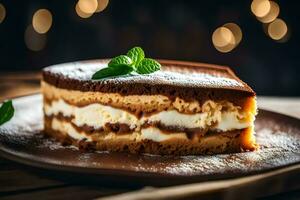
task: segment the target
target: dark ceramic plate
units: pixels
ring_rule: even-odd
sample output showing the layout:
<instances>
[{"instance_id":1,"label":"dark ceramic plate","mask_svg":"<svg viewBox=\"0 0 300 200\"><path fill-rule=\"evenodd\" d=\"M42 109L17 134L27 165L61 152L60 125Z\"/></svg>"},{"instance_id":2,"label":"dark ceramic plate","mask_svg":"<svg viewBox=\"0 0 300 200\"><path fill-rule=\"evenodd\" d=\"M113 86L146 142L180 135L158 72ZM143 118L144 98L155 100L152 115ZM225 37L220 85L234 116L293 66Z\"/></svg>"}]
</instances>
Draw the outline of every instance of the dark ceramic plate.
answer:
<instances>
[{"instance_id":1,"label":"dark ceramic plate","mask_svg":"<svg viewBox=\"0 0 300 200\"><path fill-rule=\"evenodd\" d=\"M41 95L33 95L14 99L14 105L16 109L15 115L12 120L0 127L0 155L9 159L28 165L61 173L69 173L89 177L98 177L103 181L134 182L142 184L163 185L168 185L216 179L220 179L260 173L296 164L300 162L300 120L265 110L260 110L256 122L256 126L257 140L260 145L260 149L254 152L250 152L209 156L181 156L177 157L169 156L137 155L122 153L96 152L96 153L81 152L77 148L70 146L65 147L51 139L45 138L41 132L43 127L42 110L42 99Z\"/></svg>"}]
</instances>

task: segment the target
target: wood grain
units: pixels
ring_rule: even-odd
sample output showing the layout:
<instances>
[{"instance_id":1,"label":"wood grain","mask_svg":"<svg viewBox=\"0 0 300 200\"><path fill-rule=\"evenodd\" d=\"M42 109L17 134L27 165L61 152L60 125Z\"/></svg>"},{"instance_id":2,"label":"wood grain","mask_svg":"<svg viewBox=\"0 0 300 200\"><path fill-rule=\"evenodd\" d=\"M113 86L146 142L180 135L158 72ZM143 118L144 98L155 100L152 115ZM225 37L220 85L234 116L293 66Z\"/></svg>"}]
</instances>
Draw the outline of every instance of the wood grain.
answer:
<instances>
[{"instance_id":1,"label":"wood grain","mask_svg":"<svg viewBox=\"0 0 300 200\"><path fill-rule=\"evenodd\" d=\"M41 74L38 72L21 72L15 73L17 72L10 72L12 73L8 73L2 74L0 76L0 89L1 93L0 94L0 101L17 96L20 96L35 93L40 91L39 85L40 83Z\"/></svg>"},{"instance_id":2,"label":"wood grain","mask_svg":"<svg viewBox=\"0 0 300 200\"><path fill-rule=\"evenodd\" d=\"M225 199L238 199L242 198L237 194L242 194L243 199L251 199L256 198L259 196L265 196L280 192L284 190L291 190L300 188L300 184L295 184L296 180L300 177L299 171L300 169L300 165L296 165L281 169L280 169L265 173L239 178L230 179L191 184L186 185L182 186L176 186L164 188L158 188L144 189L137 191L127 193L113 196L109 197L97 198L97 200L132 200L145 199L149 200L164 199L196 199L197 197L201 197L201 199L210 199L217 196L221 197ZM293 179L287 178L287 174L298 177ZM265 187L272 184L272 187Z\"/></svg>"},{"instance_id":3,"label":"wood grain","mask_svg":"<svg viewBox=\"0 0 300 200\"><path fill-rule=\"evenodd\" d=\"M1 167L0 176L0 193L2 193L9 194L18 191L23 191L33 189L43 188L57 186L62 186L67 184L62 182L56 180L52 180L48 178L37 175L38 174L31 173L25 170L20 170L19 168L15 169L8 169L4 167Z\"/></svg>"},{"instance_id":4,"label":"wood grain","mask_svg":"<svg viewBox=\"0 0 300 200\"><path fill-rule=\"evenodd\" d=\"M65 200L69 199L73 200L92 199L98 197L110 195L120 193L126 191L126 190L119 189L107 188L91 186L67 186L65 187L51 187L38 190L34 190L26 192L16 194L12 194L4 196L0 196L1 200L25 200L23 199L38 200L42 199L45 200Z\"/></svg>"}]
</instances>

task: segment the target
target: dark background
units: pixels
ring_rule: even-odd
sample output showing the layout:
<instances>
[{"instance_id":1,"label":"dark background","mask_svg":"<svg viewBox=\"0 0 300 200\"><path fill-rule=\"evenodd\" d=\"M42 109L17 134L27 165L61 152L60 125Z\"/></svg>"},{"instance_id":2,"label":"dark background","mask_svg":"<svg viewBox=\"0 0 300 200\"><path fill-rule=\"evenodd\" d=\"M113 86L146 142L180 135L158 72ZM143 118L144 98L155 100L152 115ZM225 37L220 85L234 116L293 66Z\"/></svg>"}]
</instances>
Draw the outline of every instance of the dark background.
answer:
<instances>
[{"instance_id":1,"label":"dark background","mask_svg":"<svg viewBox=\"0 0 300 200\"><path fill-rule=\"evenodd\" d=\"M174 0L170 1L164 0L111 0L105 10L86 19L80 18L74 10L76 1L64 0L0 0L6 9L6 18L0 25L0 74L10 71L38 70L49 65L78 60L112 57L125 52L131 47L138 45L143 47L148 57L207 62L231 66L242 79L251 85L259 95L300 96L300 68L299 55L300 5L299 1L286 0L276 1L280 7L280 13L279 17L287 23L289 30L289 36L286 42L276 42L264 33L262 23L257 20L250 10L251 0L238 0L183 1ZM26 46L24 40L24 33L27 27L31 22L34 12L41 8L45 8L51 11L53 18L52 28L47 33L47 43L44 49L37 52L29 50ZM212 34L215 29L227 22L233 22L239 25L243 32L243 38L239 46L229 53L218 52L214 47L211 41Z\"/></svg>"}]
</instances>

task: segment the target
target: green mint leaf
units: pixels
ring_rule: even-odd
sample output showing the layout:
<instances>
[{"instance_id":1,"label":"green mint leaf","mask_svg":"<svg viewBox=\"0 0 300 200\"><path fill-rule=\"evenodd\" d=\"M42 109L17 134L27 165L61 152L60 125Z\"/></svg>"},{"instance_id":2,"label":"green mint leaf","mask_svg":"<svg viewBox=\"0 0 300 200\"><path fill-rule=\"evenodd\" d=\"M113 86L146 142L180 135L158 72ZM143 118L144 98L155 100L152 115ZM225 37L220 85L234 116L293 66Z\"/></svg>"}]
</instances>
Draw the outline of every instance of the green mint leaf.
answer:
<instances>
[{"instance_id":1,"label":"green mint leaf","mask_svg":"<svg viewBox=\"0 0 300 200\"><path fill-rule=\"evenodd\" d=\"M115 57L112 59L111 60L108 64L109 67L114 67L114 66L122 64L127 65L132 65L133 63L132 59L129 57L125 55L121 55L116 57Z\"/></svg>"},{"instance_id":2,"label":"green mint leaf","mask_svg":"<svg viewBox=\"0 0 300 200\"><path fill-rule=\"evenodd\" d=\"M11 119L13 117L14 113L14 108L11 100L9 100L5 102L1 105L0 110L0 126Z\"/></svg>"},{"instance_id":3,"label":"green mint leaf","mask_svg":"<svg viewBox=\"0 0 300 200\"><path fill-rule=\"evenodd\" d=\"M154 60L149 58L145 58L145 54L142 48L140 47L134 47L127 52L127 55L121 55L114 58L110 60L110 61L107 68L100 69L100 70L93 74L92 79L96 80L99 79L111 77L120 76L128 74L149 74L154 72L160 70L161 66L158 62Z\"/></svg>"},{"instance_id":4,"label":"green mint leaf","mask_svg":"<svg viewBox=\"0 0 300 200\"><path fill-rule=\"evenodd\" d=\"M149 74L154 72L160 70L161 66L158 62L152 59L148 58L144 58L138 65L136 69L137 73L142 74Z\"/></svg>"},{"instance_id":5,"label":"green mint leaf","mask_svg":"<svg viewBox=\"0 0 300 200\"><path fill-rule=\"evenodd\" d=\"M94 80L106 78L111 77L117 76L124 75L131 73L133 71L133 67L128 65L122 64L114 65L113 65L110 67L104 68L98 71L94 74L93 73L92 79Z\"/></svg>"},{"instance_id":6,"label":"green mint leaf","mask_svg":"<svg viewBox=\"0 0 300 200\"><path fill-rule=\"evenodd\" d=\"M145 57L145 55L143 49L140 47L135 47L131 49L130 49L127 54L127 56L131 58L135 65L136 67Z\"/></svg>"}]
</instances>

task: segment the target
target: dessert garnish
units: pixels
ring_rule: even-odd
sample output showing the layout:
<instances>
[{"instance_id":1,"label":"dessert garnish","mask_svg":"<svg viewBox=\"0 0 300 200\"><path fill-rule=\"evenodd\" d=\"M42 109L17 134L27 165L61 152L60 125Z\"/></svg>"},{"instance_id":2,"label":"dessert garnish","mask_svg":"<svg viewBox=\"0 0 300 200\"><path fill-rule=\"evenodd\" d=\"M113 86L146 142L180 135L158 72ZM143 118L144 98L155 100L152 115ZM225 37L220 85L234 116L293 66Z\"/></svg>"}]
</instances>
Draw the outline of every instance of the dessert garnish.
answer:
<instances>
[{"instance_id":1,"label":"dessert garnish","mask_svg":"<svg viewBox=\"0 0 300 200\"><path fill-rule=\"evenodd\" d=\"M0 110L0 126L8 121L13 117L14 113L14 108L11 100L7 100L9 101L6 101L1 105Z\"/></svg>"},{"instance_id":2,"label":"dessert garnish","mask_svg":"<svg viewBox=\"0 0 300 200\"><path fill-rule=\"evenodd\" d=\"M101 69L95 73L93 74L92 79L94 80L106 78L119 76L126 75L130 74L134 72L140 74L149 74L154 72L160 70L161 66L156 60L149 58L145 58L144 50L140 47L134 47L128 51L126 55L120 55L115 57L108 63L108 67Z\"/></svg>"}]
</instances>

